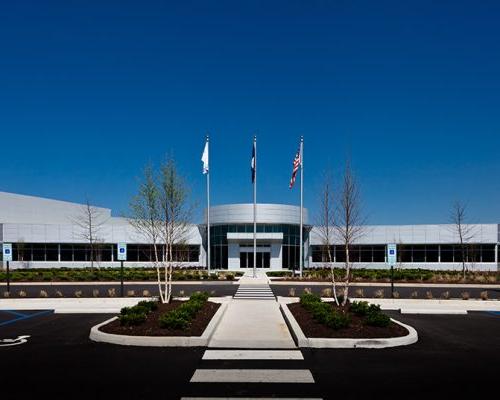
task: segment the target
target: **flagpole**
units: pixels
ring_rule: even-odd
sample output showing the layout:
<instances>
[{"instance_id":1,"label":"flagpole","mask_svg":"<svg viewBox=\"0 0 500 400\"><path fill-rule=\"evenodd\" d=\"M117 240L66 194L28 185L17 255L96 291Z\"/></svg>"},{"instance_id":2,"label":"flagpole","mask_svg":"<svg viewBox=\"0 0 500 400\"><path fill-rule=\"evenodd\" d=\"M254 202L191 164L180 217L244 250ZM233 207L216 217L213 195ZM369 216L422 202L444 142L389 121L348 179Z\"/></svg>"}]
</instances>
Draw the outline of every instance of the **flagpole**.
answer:
<instances>
[{"instance_id":1,"label":"flagpole","mask_svg":"<svg viewBox=\"0 0 500 400\"><path fill-rule=\"evenodd\" d=\"M211 268L211 252L210 229L210 165L208 165L208 170L206 175L207 183L207 267L208 273L210 276ZM206 140L207 146L208 160L210 160L209 153L210 153L209 148L209 137L207 134Z\"/></svg>"},{"instance_id":2,"label":"flagpole","mask_svg":"<svg viewBox=\"0 0 500 400\"><path fill-rule=\"evenodd\" d=\"M253 260L253 277L256 278L256 196L257 174L257 153L256 136L254 136L254 173L253 202L254 200L253 209L253 242L254 246L253 253L254 253Z\"/></svg>"},{"instance_id":3,"label":"flagpole","mask_svg":"<svg viewBox=\"0 0 500 400\"><path fill-rule=\"evenodd\" d=\"M300 149L300 168L301 172L300 179L301 183L300 194L300 238L299 263L300 277L304 276L303 275L303 161L304 163L303 154L303 136L301 136Z\"/></svg>"}]
</instances>

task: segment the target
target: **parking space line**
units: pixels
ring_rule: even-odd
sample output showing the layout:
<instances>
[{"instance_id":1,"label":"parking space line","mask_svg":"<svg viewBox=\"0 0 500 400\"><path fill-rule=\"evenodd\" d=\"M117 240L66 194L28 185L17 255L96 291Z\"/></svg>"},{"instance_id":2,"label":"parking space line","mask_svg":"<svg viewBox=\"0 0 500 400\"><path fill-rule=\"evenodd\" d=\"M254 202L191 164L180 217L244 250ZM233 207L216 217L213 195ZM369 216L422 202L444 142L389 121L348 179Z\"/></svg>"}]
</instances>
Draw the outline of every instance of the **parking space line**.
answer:
<instances>
[{"instance_id":1,"label":"parking space line","mask_svg":"<svg viewBox=\"0 0 500 400\"><path fill-rule=\"evenodd\" d=\"M19 317L24 317L30 314L25 314L12 310L0 310L3 312L18 316Z\"/></svg>"},{"instance_id":2,"label":"parking space line","mask_svg":"<svg viewBox=\"0 0 500 400\"><path fill-rule=\"evenodd\" d=\"M11 320L0 323L0 326L4 326L18 322L24 320L30 319L39 316L51 313L53 313L53 310L45 310L43 311L37 312L32 314L20 316ZM1 311L5 311L7 310L3 310Z\"/></svg>"}]
</instances>

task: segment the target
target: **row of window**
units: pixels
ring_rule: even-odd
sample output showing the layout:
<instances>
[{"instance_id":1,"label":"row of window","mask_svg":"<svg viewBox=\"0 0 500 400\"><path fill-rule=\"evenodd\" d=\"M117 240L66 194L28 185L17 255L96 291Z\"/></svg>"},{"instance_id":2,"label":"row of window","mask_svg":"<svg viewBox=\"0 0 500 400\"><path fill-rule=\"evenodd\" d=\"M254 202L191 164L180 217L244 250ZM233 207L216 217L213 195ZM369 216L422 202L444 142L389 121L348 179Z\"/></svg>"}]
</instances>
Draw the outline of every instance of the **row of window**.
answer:
<instances>
[{"instance_id":1,"label":"row of window","mask_svg":"<svg viewBox=\"0 0 500 400\"><path fill-rule=\"evenodd\" d=\"M93 260L97 262L103 262L116 260L117 248L117 244L95 244L92 249L89 244L55 244L33 243L14 243L12 251L13 261L52 261L81 262ZM150 245L130 244L127 247L127 261L138 262L155 261L154 247ZM199 246L178 245L173 248L173 259L177 262L198 262L200 251ZM162 246L158 246L158 256L161 261L164 253Z\"/></svg>"},{"instance_id":2,"label":"row of window","mask_svg":"<svg viewBox=\"0 0 500 400\"><path fill-rule=\"evenodd\" d=\"M440 262L445 263L462 262L463 258L467 262L495 262L495 244L467 244L463 246L457 245L398 245L397 250L398 262L403 263L435 263ZM386 262L386 246L382 245L355 245L350 247L349 252L349 258L351 262L364 262L368 263L373 262ZM345 262L346 258L346 252L344 246L337 245L329 247L330 251L328 253L328 247L324 246L312 246L312 261L315 262Z\"/></svg>"}]
</instances>

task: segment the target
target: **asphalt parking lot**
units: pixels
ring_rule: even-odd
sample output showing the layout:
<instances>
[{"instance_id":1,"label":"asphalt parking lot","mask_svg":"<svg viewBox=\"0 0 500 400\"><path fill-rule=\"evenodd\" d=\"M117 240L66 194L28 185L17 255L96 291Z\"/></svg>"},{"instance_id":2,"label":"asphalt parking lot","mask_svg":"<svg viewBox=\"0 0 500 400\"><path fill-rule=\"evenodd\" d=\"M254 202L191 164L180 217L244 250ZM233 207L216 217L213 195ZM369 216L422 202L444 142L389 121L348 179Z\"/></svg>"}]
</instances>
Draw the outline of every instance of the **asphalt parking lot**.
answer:
<instances>
[{"instance_id":1,"label":"asphalt parking lot","mask_svg":"<svg viewBox=\"0 0 500 400\"><path fill-rule=\"evenodd\" d=\"M17 313L0 311L0 340L30 335L25 343L12 346L0 346L0 374L3 378L0 393L21 399L30 397L108 399L112 396L122 399L162 398L173 399L183 396L286 396L354 399L403 397L408 398L476 398L495 390L500 358L500 315L496 313L471 313L465 316L400 315L394 311L391 315L415 327L419 333L419 342L411 346L379 350L304 350L304 363L313 373L316 384L188 384L196 368L263 368L260 361L201 361L204 348L136 348L94 343L87 339L90 327L110 317L110 315L66 315L34 310ZM266 368L294 368L295 364L276 361L266 364Z\"/></svg>"}]
</instances>

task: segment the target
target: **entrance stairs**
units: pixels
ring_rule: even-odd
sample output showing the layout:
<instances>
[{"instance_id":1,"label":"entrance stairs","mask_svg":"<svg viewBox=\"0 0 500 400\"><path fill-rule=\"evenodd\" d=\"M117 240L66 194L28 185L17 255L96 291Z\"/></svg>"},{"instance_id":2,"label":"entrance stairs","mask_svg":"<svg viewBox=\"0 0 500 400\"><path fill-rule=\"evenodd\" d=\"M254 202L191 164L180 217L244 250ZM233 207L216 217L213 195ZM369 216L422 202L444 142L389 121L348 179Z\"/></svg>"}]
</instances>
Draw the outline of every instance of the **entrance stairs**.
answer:
<instances>
[{"instance_id":1,"label":"entrance stairs","mask_svg":"<svg viewBox=\"0 0 500 400\"><path fill-rule=\"evenodd\" d=\"M254 276L252 271L247 271L240 279L237 291L234 296L234 299L241 300L277 300L269 285L269 280L264 272L256 271L256 275Z\"/></svg>"}]
</instances>

